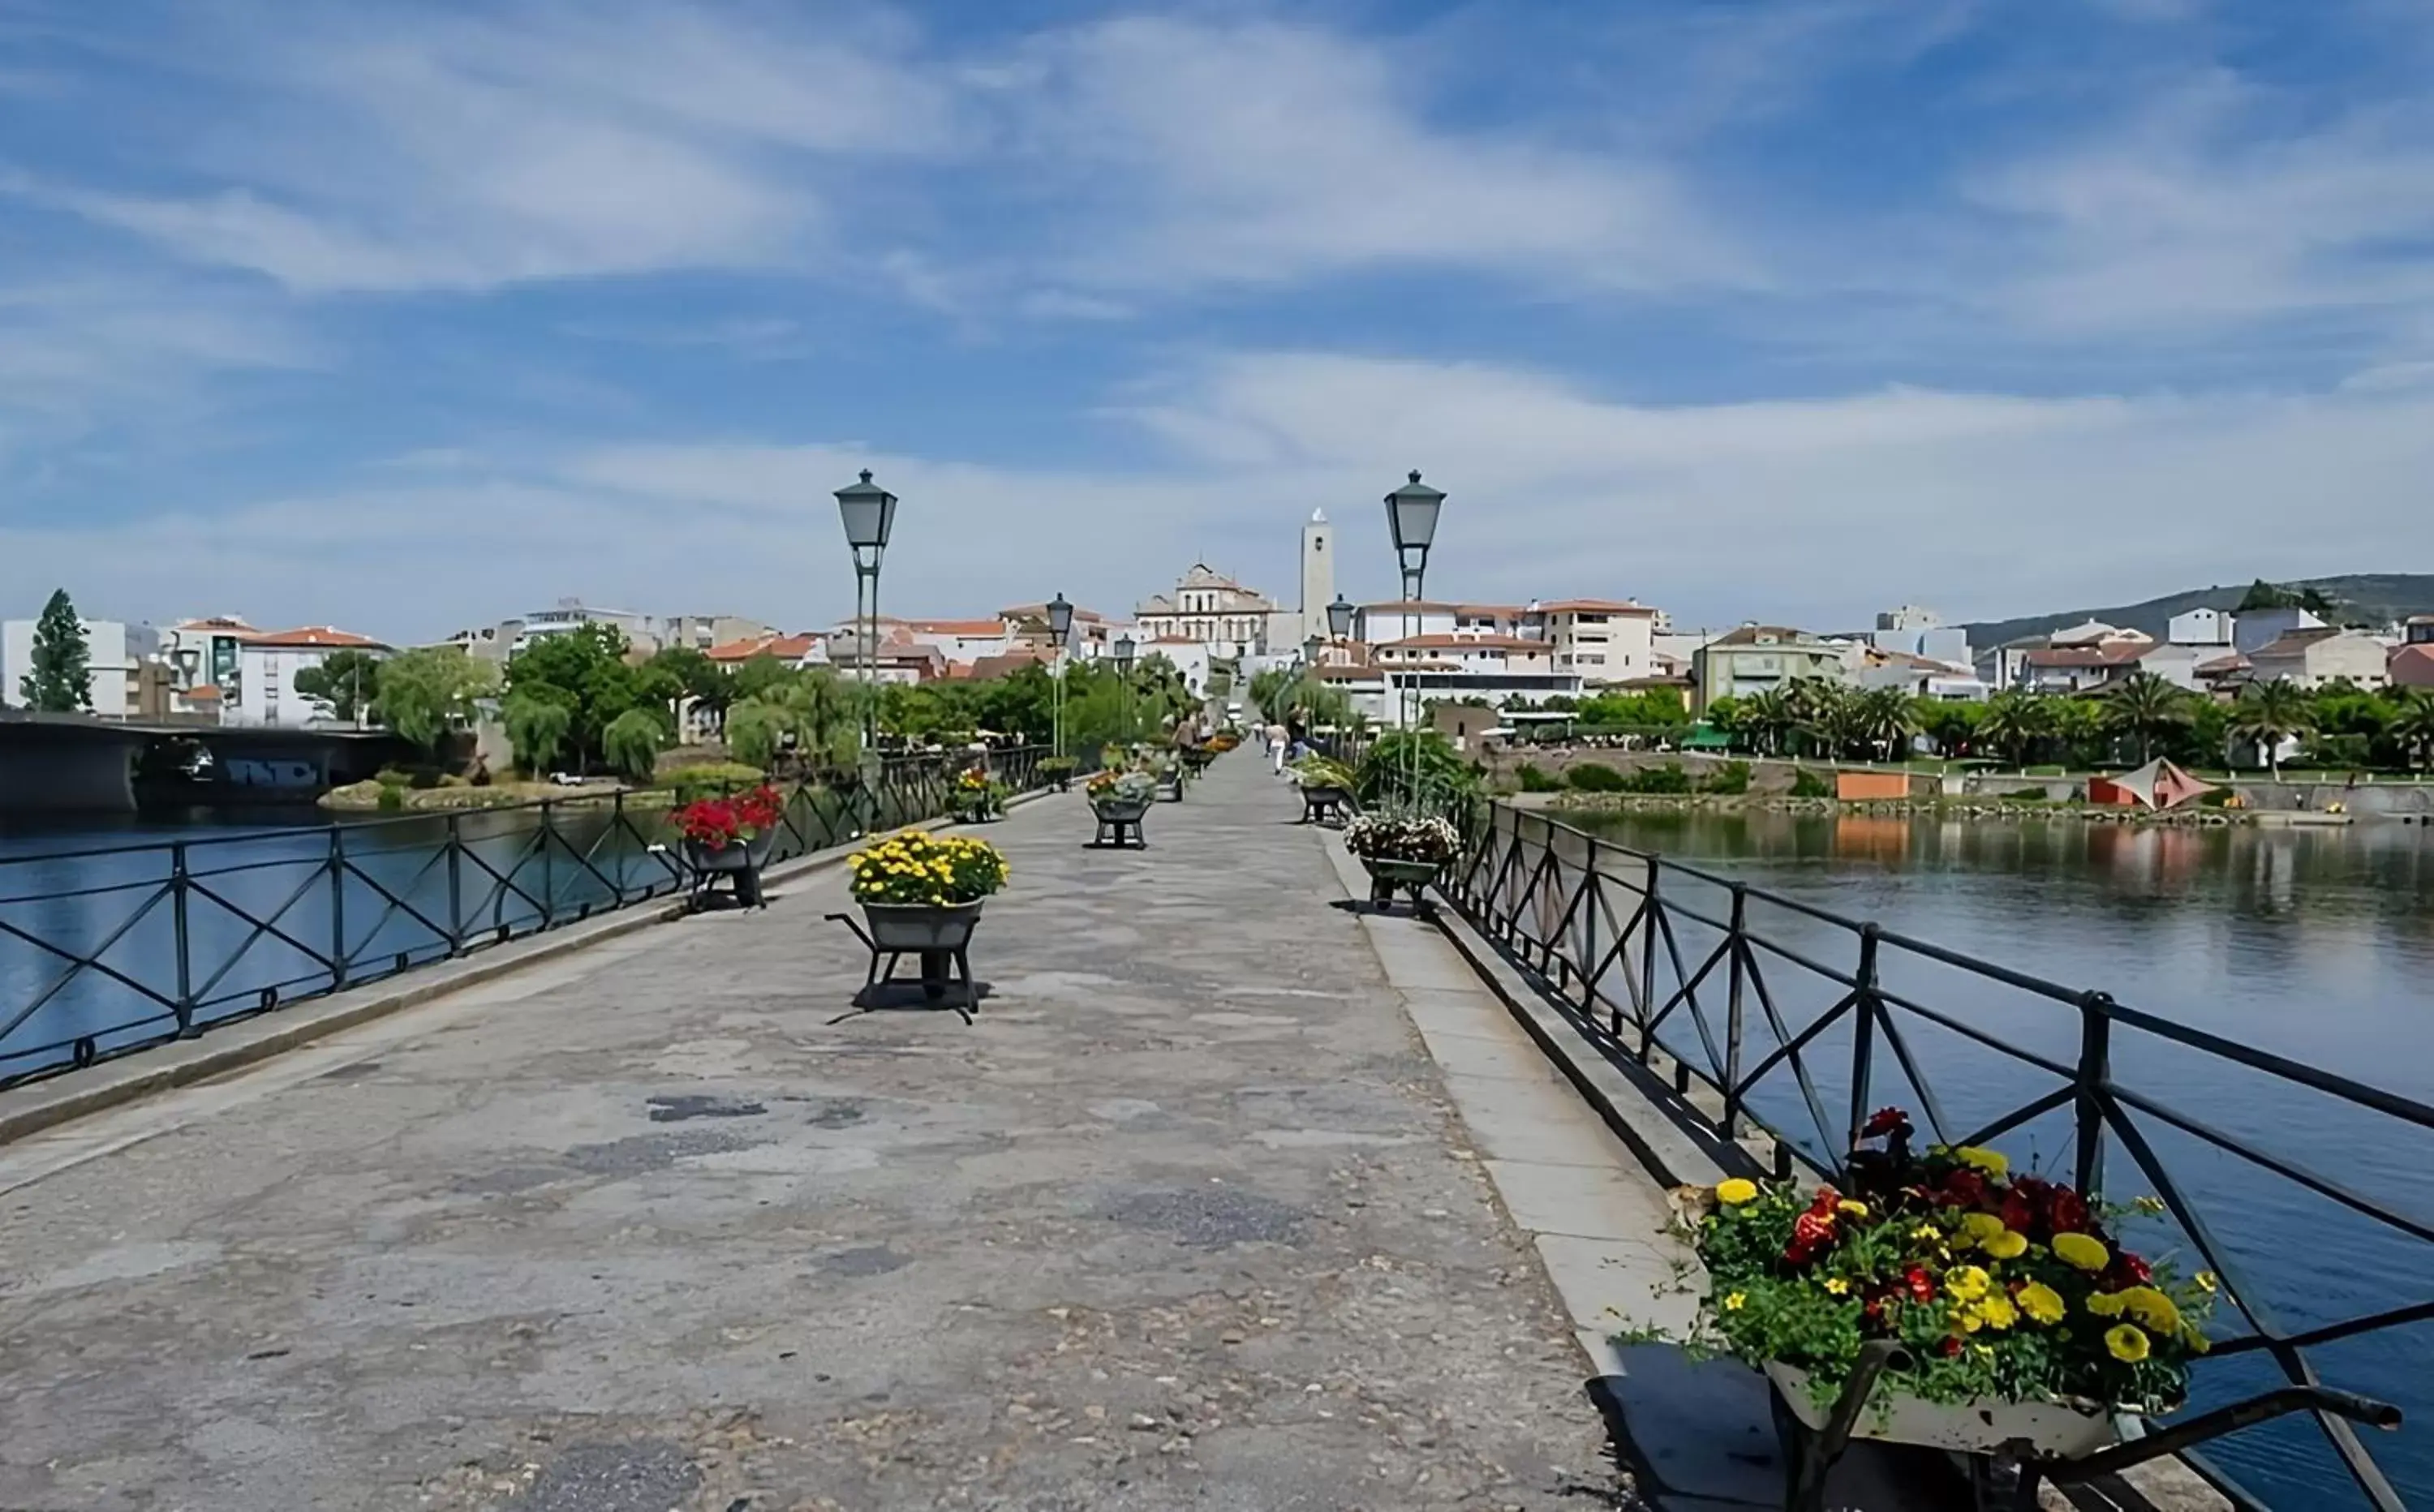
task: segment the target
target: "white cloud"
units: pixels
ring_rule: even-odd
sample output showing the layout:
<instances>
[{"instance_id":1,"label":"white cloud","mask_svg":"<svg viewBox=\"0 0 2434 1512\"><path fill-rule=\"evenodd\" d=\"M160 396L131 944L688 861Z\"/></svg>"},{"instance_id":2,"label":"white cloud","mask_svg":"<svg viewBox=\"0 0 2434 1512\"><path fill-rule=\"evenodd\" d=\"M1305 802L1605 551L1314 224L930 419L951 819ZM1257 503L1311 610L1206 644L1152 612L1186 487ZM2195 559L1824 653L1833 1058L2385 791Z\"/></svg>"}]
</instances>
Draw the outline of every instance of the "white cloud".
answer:
<instances>
[{"instance_id":1,"label":"white cloud","mask_svg":"<svg viewBox=\"0 0 2434 1512\"><path fill-rule=\"evenodd\" d=\"M1661 163L1533 139L1432 125L1424 104L1441 91L1425 59L1320 29L1259 23L1225 26L1131 17L1042 38L1003 85L1029 171L1041 175L1079 208L1058 259L1073 280L1114 289L1271 283L1359 269L1456 267L1553 278L1566 284L1621 289L1732 285L1754 278L1752 260L1706 216L1686 186Z\"/></svg>"},{"instance_id":2,"label":"white cloud","mask_svg":"<svg viewBox=\"0 0 2434 1512\"><path fill-rule=\"evenodd\" d=\"M2165 94L2119 127L1983 174L1968 186L1976 200L2026 231L2025 257L1992 293L1999 305L2028 326L2066 333L2160 331L2223 333L2291 317L2340 316L2369 322L2434 307L2434 267L2423 253L2434 231L2434 112L2422 105L2357 104L2320 123L2292 128L2293 104L2227 74L2213 74Z\"/></svg>"},{"instance_id":3,"label":"white cloud","mask_svg":"<svg viewBox=\"0 0 2434 1512\"><path fill-rule=\"evenodd\" d=\"M1625 404L1527 370L1277 353L1228 358L1174 382L1159 405L1116 412L1163 444L1161 459L1137 469L1042 468L889 453L842 442L674 441L567 448L513 470L477 455L453 459L445 482L375 486L123 527L0 528L0 601L38 597L63 562L107 561L118 613L175 612L198 593L263 619L334 619L381 634L420 638L569 593L642 609L739 612L800 626L846 613L852 584L830 493L866 466L904 500L884 581L887 603L909 611L974 612L1062 590L1094 606L1122 610L1198 558L1289 594L1295 528L1318 505L1343 523L1343 586L1356 597L1387 591L1392 572L1377 500L1414 465L1451 496L1431 577L1438 592L1487 598L1632 593L1698 623L1760 617L1839 627L1889 602L1928 602L1956 619L2161 592L2197 584L2330 573L2434 557L2423 480L2434 474L2434 391L2419 383L2294 397L2151 395L2054 399L1892 389L1819 399L1680 406Z\"/></svg>"},{"instance_id":4,"label":"white cloud","mask_svg":"<svg viewBox=\"0 0 2434 1512\"><path fill-rule=\"evenodd\" d=\"M300 22L283 8L210 39L246 109L219 114L192 139L155 144L165 163L226 186L195 195L52 187L45 197L197 262L250 269L305 293L487 288L514 281L656 271L799 264L818 253L827 218L819 171L831 158L934 151L951 130L950 97L936 85L883 55L842 41L808 41L658 7L526 6L464 18L343 10Z\"/></svg>"}]
</instances>

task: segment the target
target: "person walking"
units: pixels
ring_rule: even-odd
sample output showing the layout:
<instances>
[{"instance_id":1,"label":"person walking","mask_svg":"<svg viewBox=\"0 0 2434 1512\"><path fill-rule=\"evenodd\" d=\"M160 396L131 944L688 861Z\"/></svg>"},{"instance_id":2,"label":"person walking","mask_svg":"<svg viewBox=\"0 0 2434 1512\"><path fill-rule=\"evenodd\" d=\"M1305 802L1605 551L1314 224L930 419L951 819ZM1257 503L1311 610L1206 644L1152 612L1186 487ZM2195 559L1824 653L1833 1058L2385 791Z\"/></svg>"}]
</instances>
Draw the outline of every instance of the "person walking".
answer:
<instances>
[{"instance_id":1,"label":"person walking","mask_svg":"<svg viewBox=\"0 0 2434 1512\"><path fill-rule=\"evenodd\" d=\"M1264 733L1272 761L1272 770L1275 775L1281 775L1284 769L1287 746L1287 731L1281 723L1271 722Z\"/></svg>"}]
</instances>

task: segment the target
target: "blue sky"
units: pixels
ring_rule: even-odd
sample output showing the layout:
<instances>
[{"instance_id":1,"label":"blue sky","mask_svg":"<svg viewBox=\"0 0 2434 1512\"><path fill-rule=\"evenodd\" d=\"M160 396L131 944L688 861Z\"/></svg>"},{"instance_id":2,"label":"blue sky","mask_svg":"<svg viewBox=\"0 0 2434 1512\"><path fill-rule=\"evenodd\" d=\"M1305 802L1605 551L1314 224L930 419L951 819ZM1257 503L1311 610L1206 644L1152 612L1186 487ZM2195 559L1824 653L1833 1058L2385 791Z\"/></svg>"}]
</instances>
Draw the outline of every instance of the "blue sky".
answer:
<instances>
[{"instance_id":1,"label":"blue sky","mask_svg":"<svg viewBox=\"0 0 2434 1512\"><path fill-rule=\"evenodd\" d=\"M1762 617L1836 627L1904 600L1966 618L2136 596L2213 581L2434 566L2434 18L2425 0L1773 0L1447 5L728 4L0 0L0 610L21 615L63 582L88 613L153 620L219 611L423 639L557 599L814 623L851 603L831 491L868 465L905 500L887 590L905 612L976 612L1056 592L1121 608L1199 558L1289 593L1296 523L1322 505L1342 524L1346 586L1363 598L1391 586L1379 497L1414 466L1452 494L1431 587L1466 598L1635 594L1694 624Z\"/></svg>"}]
</instances>

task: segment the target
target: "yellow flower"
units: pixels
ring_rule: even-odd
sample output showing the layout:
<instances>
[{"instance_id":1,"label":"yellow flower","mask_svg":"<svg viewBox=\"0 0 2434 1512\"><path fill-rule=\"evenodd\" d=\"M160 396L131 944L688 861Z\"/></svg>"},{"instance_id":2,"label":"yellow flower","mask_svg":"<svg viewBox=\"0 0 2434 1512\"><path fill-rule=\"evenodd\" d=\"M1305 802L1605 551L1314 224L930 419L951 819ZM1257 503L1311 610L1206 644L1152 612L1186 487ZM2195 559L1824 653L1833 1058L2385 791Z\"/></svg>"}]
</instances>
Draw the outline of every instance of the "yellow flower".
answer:
<instances>
[{"instance_id":1,"label":"yellow flower","mask_svg":"<svg viewBox=\"0 0 2434 1512\"><path fill-rule=\"evenodd\" d=\"M2102 1270L2110 1262L2110 1253L2102 1243L2089 1235L2074 1232L2057 1233L2051 1244L2057 1257L2079 1269L2092 1273Z\"/></svg>"},{"instance_id":2,"label":"yellow flower","mask_svg":"<svg viewBox=\"0 0 2434 1512\"><path fill-rule=\"evenodd\" d=\"M2016 1297L2017 1307L2035 1322L2050 1325L2059 1321L2066 1313L2066 1305L2060 1294L2042 1283L2033 1282L2021 1288Z\"/></svg>"},{"instance_id":3,"label":"yellow flower","mask_svg":"<svg viewBox=\"0 0 2434 1512\"><path fill-rule=\"evenodd\" d=\"M2169 1334L2181 1327L2181 1317L2177 1307L2167 1294L2151 1285L2140 1285L2119 1294L2129 1315L2155 1333Z\"/></svg>"},{"instance_id":4,"label":"yellow flower","mask_svg":"<svg viewBox=\"0 0 2434 1512\"><path fill-rule=\"evenodd\" d=\"M2127 1306L2125 1298L2119 1294L2100 1293L2089 1296L2084 1304L2088 1312L2100 1317L2119 1317L2125 1313Z\"/></svg>"},{"instance_id":5,"label":"yellow flower","mask_svg":"<svg viewBox=\"0 0 2434 1512\"><path fill-rule=\"evenodd\" d=\"M1739 1206L1754 1200L1758 1195L1758 1189L1755 1181L1742 1178L1730 1178L1717 1184L1715 1195L1720 1203L1729 1206Z\"/></svg>"},{"instance_id":6,"label":"yellow flower","mask_svg":"<svg viewBox=\"0 0 2434 1512\"><path fill-rule=\"evenodd\" d=\"M1994 1357L1995 1351L1991 1346L1981 1345L1972 1345L1971 1350L1978 1357L1990 1359Z\"/></svg>"},{"instance_id":7,"label":"yellow flower","mask_svg":"<svg viewBox=\"0 0 2434 1512\"><path fill-rule=\"evenodd\" d=\"M1951 1322L1963 1333L1973 1334L1980 1331L1983 1325L1983 1320L1974 1309L1963 1307L1951 1315Z\"/></svg>"},{"instance_id":8,"label":"yellow flower","mask_svg":"<svg viewBox=\"0 0 2434 1512\"><path fill-rule=\"evenodd\" d=\"M2192 1281L2202 1291L2210 1296L2216 1292L2219 1283L2218 1279L2211 1271L2200 1270L2192 1277Z\"/></svg>"},{"instance_id":9,"label":"yellow flower","mask_svg":"<svg viewBox=\"0 0 2434 1512\"><path fill-rule=\"evenodd\" d=\"M2209 1352L2211 1347L2209 1338L2196 1325L2185 1325L2182 1334L2183 1342L2195 1353L2202 1355Z\"/></svg>"},{"instance_id":10,"label":"yellow flower","mask_svg":"<svg viewBox=\"0 0 2434 1512\"><path fill-rule=\"evenodd\" d=\"M2018 1312L2011 1298L1997 1292L1986 1297L1977 1304L1978 1314L1986 1324L1998 1331L2012 1328L2018 1320Z\"/></svg>"},{"instance_id":11,"label":"yellow flower","mask_svg":"<svg viewBox=\"0 0 2434 1512\"><path fill-rule=\"evenodd\" d=\"M1846 1296L1850 1289L1848 1282L1839 1277L1828 1277L1823 1283L1825 1289L1831 1295L1838 1297Z\"/></svg>"},{"instance_id":12,"label":"yellow flower","mask_svg":"<svg viewBox=\"0 0 2434 1512\"><path fill-rule=\"evenodd\" d=\"M1976 1147L1960 1147L1953 1151L1954 1156L1963 1163L1994 1177L2004 1177L2008 1172L2008 1159L1997 1151Z\"/></svg>"},{"instance_id":13,"label":"yellow flower","mask_svg":"<svg viewBox=\"0 0 2434 1512\"><path fill-rule=\"evenodd\" d=\"M2029 1245L2025 1236L2014 1231L2004 1230L1982 1240L1980 1247L1991 1257L2000 1260L2014 1259L2025 1253Z\"/></svg>"},{"instance_id":14,"label":"yellow flower","mask_svg":"<svg viewBox=\"0 0 2434 1512\"><path fill-rule=\"evenodd\" d=\"M1922 1224L1911 1232L1911 1237L1913 1241L1921 1243L1936 1243L1942 1238L1941 1232L1931 1225Z\"/></svg>"},{"instance_id":15,"label":"yellow flower","mask_svg":"<svg viewBox=\"0 0 2434 1512\"><path fill-rule=\"evenodd\" d=\"M1990 1283L1988 1273L1981 1268L1974 1266L1958 1267L1947 1276L1945 1285L1952 1296L1965 1302L1974 1301L1987 1295Z\"/></svg>"},{"instance_id":16,"label":"yellow flower","mask_svg":"<svg viewBox=\"0 0 2434 1512\"><path fill-rule=\"evenodd\" d=\"M1870 1215L1870 1209L1862 1202L1851 1199L1844 1199L1837 1203L1837 1212L1855 1218L1865 1219Z\"/></svg>"},{"instance_id":17,"label":"yellow flower","mask_svg":"<svg viewBox=\"0 0 2434 1512\"><path fill-rule=\"evenodd\" d=\"M2117 1359L2127 1363L2137 1363L2149 1357L2150 1342L2147 1334L2135 1325L2123 1323L2107 1330L2104 1336L2108 1351Z\"/></svg>"},{"instance_id":18,"label":"yellow flower","mask_svg":"<svg viewBox=\"0 0 2434 1512\"><path fill-rule=\"evenodd\" d=\"M1983 1213L1971 1213L1963 1215L1959 1221L1959 1230L1972 1242L1980 1244L2005 1231L2003 1220L1995 1215Z\"/></svg>"},{"instance_id":19,"label":"yellow flower","mask_svg":"<svg viewBox=\"0 0 2434 1512\"><path fill-rule=\"evenodd\" d=\"M2149 1215L2162 1215L2166 1210L2166 1205L2160 1198L2151 1195L2138 1197L2134 1201L2133 1206L2138 1213Z\"/></svg>"},{"instance_id":20,"label":"yellow flower","mask_svg":"<svg viewBox=\"0 0 2434 1512\"><path fill-rule=\"evenodd\" d=\"M1728 1311L1740 1311L1745 1304L1746 1299L1745 1294L1738 1291L1727 1295L1723 1300L1723 1307Z\"/></svg>"}]
</instances>

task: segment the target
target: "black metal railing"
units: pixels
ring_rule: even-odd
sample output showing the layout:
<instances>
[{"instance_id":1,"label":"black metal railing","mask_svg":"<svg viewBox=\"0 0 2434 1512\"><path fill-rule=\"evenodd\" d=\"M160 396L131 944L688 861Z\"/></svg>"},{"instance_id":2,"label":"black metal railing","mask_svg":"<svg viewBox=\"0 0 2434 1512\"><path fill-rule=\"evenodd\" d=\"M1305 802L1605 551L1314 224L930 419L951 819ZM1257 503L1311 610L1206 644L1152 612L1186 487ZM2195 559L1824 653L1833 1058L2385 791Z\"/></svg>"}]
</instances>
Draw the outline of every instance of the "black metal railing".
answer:
<instances>
[{"instance_id":1,"label":"black metal railing","mask_svg":"<svg viewBox=\"0 0 2434 1512\"><path fill-rule=\"evenodd\" d=\"M2194 1405L2261 1388L2315 1391L2323 1362L2366 1392L2421 1410L2434 1405L2434 1215L2402 1210L2395 1195L2434 1189L2434 1107L2083 990L2019 972L1717 874L1621 846L1547 817L1494 802L1473 809L1465 854L1443 886L1454 907L1564 1012L1596 1052L1627 1070L1726 1162L1790 1174L1796 1163L1833 1180L1876 1105L1908 1106L1942 1144L2047 1139L2091 1198L2107 1193L2107 1151L2126 1157L2142 1192L2161 1199L2160 1238L2220 1279L2223 1319L2237 1328L2201 1361ZM2298 1487L2276 1470L2306 1439L2287 1423L2224 1440L2220 1463L2189 1457L2237 1506L2266 1505L2232 1475L2280 1486L2292 1504L2323 1505L2322 1481ZM2400 1509L2408 1504L2345 1416L2311 1406L2309 1413L2366 1506ZM2413 1436L2388 1456L2422 1493L2434 1480L2434 1453Z\"/></svg>"},{"instance_id":2,"label":"black metal railing","mask_svg":"<svg viewBox=\"0 0 2434 1512\"><path fill-rule=\"evenodd\" d=\"M624 791L475 809L413 814L172 841L0 857L0 1087L178 1039L234 1020L683 890L690 880L669 823L670 793ZM813 776L778 784L785 800L772 862L951 811L951 780L974 758L955 753L889 759L865 773ZM1053 779L1039 771L1042 747L992 751L986 763L1014 791L1028 791Z\"/></svg>"}]
</instances>

